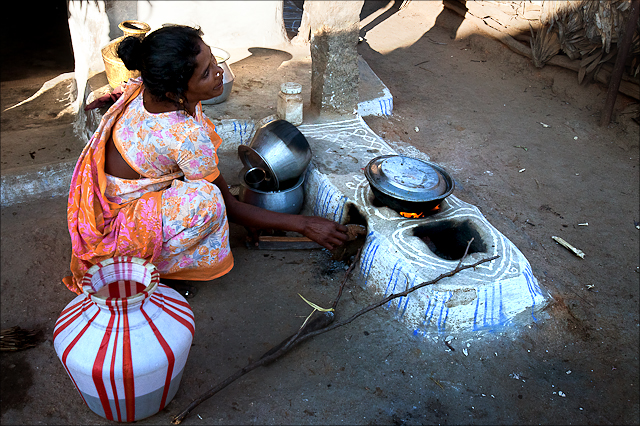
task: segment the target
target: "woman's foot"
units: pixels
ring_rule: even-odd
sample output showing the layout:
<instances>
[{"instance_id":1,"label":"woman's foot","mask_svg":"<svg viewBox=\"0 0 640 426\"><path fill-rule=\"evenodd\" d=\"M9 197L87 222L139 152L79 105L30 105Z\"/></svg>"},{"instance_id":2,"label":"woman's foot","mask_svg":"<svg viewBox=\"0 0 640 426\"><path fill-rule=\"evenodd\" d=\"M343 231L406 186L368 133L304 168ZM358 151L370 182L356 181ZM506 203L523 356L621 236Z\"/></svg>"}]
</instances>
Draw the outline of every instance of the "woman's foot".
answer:
<instances>
[{"instance_id":1,"label":"woman's foot","mask_svg":"<svg viewBox=\"0 0 640 426\"><path fill-rule=\"evenodd\" d=\"M197 293L198 290L197 287L191 285L191 282L186 280L182 280L162 279L161 277L160 282L166 285L180 293L184 297L187 299L193 298Z\"/></svg>"}]
</instances>

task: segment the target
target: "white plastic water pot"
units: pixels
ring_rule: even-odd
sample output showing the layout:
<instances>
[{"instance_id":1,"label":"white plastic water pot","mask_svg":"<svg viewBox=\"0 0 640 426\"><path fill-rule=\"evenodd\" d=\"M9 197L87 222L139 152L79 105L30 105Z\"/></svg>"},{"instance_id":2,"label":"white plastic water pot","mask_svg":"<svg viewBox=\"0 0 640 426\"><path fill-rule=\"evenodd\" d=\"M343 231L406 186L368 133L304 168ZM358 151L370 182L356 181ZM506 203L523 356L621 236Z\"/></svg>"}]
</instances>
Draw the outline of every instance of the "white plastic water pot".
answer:
<instances>
[{"instance_id":1,"label":"white plastic water pot","mask_svg":"<svg viewBox=\"0 0 640 426\"><path fill-rule=\"evenodd\" d=\"M83 279L83 292L67 305L56 322L53 339L56 353L87 406L97 414L109 420L131 422L146 418L162 410L176 394L189 352L195 329L193 313L188 303L178 292L159 282L159 273L153 264L140 258L128 257L115 257L103 261L89 269Z\"/></svg>"}]
</instances>

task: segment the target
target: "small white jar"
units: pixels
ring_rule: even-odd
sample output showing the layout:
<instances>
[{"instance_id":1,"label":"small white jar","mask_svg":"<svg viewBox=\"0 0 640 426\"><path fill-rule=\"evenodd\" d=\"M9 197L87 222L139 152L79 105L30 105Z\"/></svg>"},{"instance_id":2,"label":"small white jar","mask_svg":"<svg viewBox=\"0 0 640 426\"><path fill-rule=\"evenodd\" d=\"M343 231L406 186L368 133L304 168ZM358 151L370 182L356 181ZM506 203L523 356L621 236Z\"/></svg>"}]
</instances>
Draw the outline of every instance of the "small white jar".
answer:
<instances>
[{"instance_id":1,"label":"small white jar","mask_svg":"<svg viewBox=\"0 0 640 426\"><path fill-rule=\"evenodd\" d=\"M302 85L294 82L288 82L281 85L281 90L278 96L277 105L277 114L279 118L287 121L296 126L302 124L303 120L303 101L301 92L302 90Z\"/></svg>"}]
</instances>

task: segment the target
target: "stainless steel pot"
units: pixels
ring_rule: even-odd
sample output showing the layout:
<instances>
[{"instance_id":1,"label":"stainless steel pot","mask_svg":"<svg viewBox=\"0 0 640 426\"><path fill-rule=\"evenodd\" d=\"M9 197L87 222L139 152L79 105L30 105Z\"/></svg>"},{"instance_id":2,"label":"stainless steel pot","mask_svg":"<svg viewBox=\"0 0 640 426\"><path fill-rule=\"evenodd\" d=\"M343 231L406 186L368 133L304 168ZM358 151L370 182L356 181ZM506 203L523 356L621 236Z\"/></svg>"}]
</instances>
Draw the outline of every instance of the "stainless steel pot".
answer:
<instances>
[{"instance_id":1,"label":"stainless steel pot","mask_svg":"<svg viewBox=\"0 0 640 426\"><path fill-rule=\"evenodd\" d=\"M381 203L397 211L416 213L429 211L436 207L448 196L452 193L455 187L455 183L448 173L439 165L414 158L396 155L386 155L375 158L369 162L364 171L373 193Z\"/></svg>"},{"instance_id":2,"label":"stainless steel pot","mask_svg":"<svg viewBox=\"0 0 640 426\"><path fill-rule=\"evenodd\" d=\"M269 176L267 176L266 171L263 169L255 167L244 171L244 181L247 185L253 189L257 189L263 191L274 191L273 182Z\"/></svg>"},{"instance_id":3,"label":"stainless steel pot","mask_svg":"<svg viewBox=\"0 0 640 426\"><path fill-rule=\"evenodd\" d=\"M204 100L200 103L209 105L214 104L218 104L224 102L229 96L232 90L234 79L234 75L226 61L231 57L229 53L222 49L214 47L211 47L212 54L215 56L218 64L224 71L223 78L223 93L219 96Z\"/></svg>"},{"instance_id":4,"label":"stainless steel pot","mask_svg":"<svg viewBox=\"0 0 640 426\"><path fill-rule=\"evenodd\" d=\"M245 180L248 169L242 169L239 174L239 178L241 185L239 195L239 200L265 209L277 212L293 214L297 214L302 210L304 198L304 182L305 174L301 174L294 185L287 189L279 191L265 191L250 187Z\"/></svg>"},{"instance_id":5,"label":"stainless steel pot","mask_svg":"<svg viewBox=\"0 0 640 426\"><path fill-rule=\"evenodd\" d=\"M240 145L238 149L239 157L246 168L262 168L267 172L267 176L271 176L275 182L274 190L286 188L296 183L298 179L304 172L311 161L312 153L307 140L297 127L284 120L275 120L259 128L255 134L249 145Z\"/></svg>"}]
</instances>

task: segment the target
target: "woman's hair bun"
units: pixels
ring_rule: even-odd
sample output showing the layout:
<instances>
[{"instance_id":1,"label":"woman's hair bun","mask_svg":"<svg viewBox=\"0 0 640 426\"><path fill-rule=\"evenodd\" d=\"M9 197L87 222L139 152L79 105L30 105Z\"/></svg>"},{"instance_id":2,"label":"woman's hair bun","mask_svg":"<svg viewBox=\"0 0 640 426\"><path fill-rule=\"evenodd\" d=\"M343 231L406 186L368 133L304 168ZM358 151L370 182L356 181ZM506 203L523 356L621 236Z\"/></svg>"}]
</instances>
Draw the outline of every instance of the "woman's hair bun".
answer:
<instances>
[{"instance_id":1,"label":"woman's hair bun","mask_svg":"<svg viewBox=\"0 0 640 426\"><path fill-rule=\"evenodd\" d=\"M117 48L117 55L123 62L126 68L130 71L141 71L142 65L142 58L141 49L142 41L139 37L133 36L127 36L119 44Z\"/></svg>"}]
</instances>

